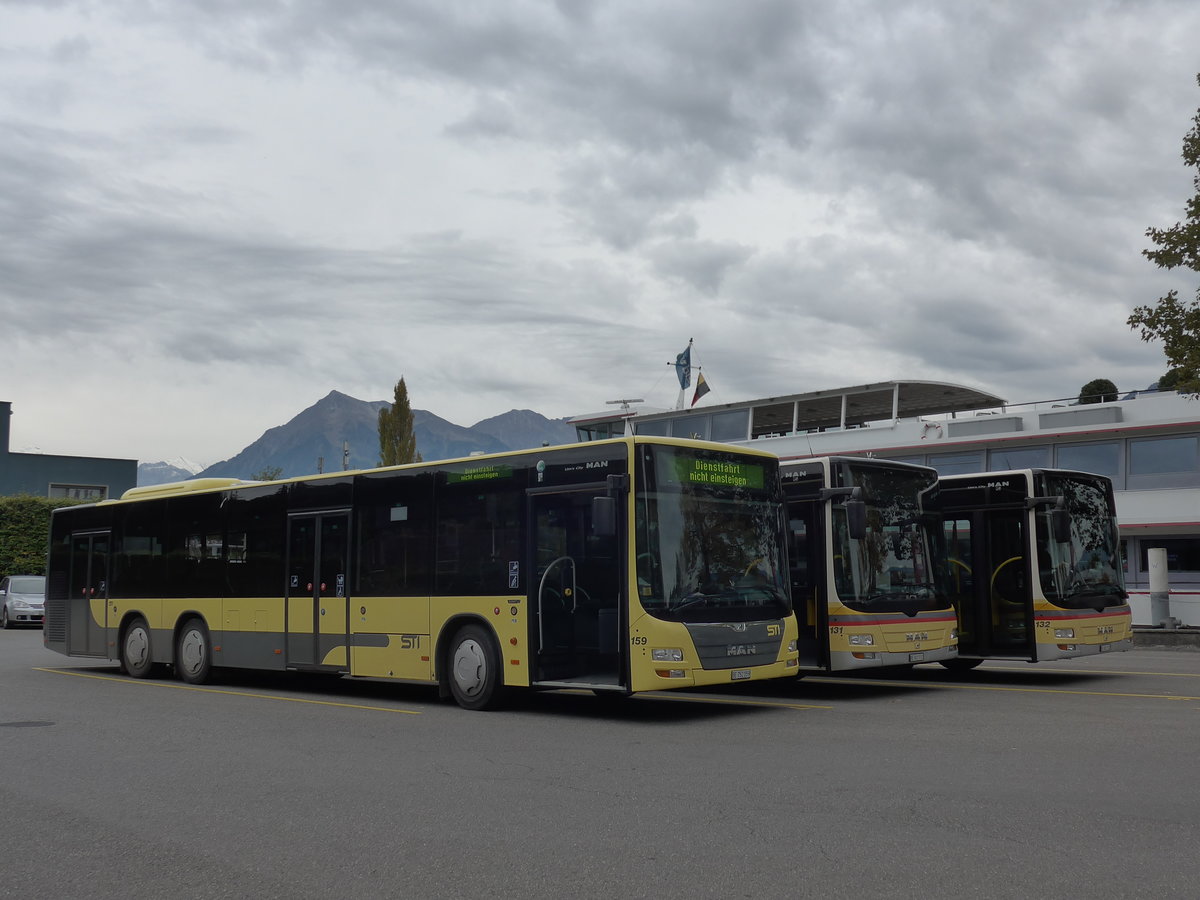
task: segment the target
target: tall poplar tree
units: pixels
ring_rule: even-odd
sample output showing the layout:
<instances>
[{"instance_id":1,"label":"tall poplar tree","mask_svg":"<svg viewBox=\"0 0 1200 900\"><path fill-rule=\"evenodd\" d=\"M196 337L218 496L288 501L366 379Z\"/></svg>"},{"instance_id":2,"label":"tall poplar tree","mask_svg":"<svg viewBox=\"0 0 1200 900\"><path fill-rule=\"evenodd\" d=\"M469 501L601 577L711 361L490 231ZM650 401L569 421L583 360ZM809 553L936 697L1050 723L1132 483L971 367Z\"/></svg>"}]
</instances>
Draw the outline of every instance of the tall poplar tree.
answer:
<instances>
[{"instance_id":1,"label":"tall poplar tree","mask_svg":"<svg viewBox=\"0 0 1200 900\"><path fill-rule=\"evenodd\" d=\"M421 456L417 450L413 421L413 416L404 379L402 376L395 386L393 404L379 411L378 426L380 445L380 466L389 466L421 461Z\"/></svg>"},{"instance_id":2,"label":"tall poplar tree","mask_svg":"<svg viewBox=\"0 0 1200 900\"><path fill-rule=\"evenodd\" d=\"M1200 288L1195 300L1187 303L1181 302L1175 290L1171 290L1153 306L1137 307L1127 321L1131 328L1140 328L1142 341L1162 340L1169 365L1179 371L1179 378L1174 386L1181 393L1200 394ZM1184 136L1182 157L1186 166L1198 170L1192 181L1196 192L1185 204L1185 220L1165 229L1149 228L1146 233L1157 249L1143 250L1144 255L1159 267L1170 270L1180 267L1200 274L1200 109L1198 109L1191 130Z\"/></svg>"}]
</instances>

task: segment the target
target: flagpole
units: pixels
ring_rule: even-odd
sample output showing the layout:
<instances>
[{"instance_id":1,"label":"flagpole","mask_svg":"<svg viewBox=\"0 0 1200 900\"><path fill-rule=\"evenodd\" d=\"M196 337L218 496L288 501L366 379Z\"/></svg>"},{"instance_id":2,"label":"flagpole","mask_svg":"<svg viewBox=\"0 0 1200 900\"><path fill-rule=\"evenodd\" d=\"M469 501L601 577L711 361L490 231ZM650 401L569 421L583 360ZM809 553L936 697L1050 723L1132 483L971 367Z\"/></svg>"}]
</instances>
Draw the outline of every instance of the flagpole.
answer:
<instances>
[{"instance_id":1,"label":"flagpole","mask_svg":"<svg viewBox=\"0 0 1200 900\"><path fill-rule=\"evenodd\" d=\"M675 367L680 388L677 400L676 410L681 410L685 408L685 392L691 384L691 353L694 339L690 338L688 344L684 351L678 354L674 363L667 363Z\"/></svg>"}]
</instances>

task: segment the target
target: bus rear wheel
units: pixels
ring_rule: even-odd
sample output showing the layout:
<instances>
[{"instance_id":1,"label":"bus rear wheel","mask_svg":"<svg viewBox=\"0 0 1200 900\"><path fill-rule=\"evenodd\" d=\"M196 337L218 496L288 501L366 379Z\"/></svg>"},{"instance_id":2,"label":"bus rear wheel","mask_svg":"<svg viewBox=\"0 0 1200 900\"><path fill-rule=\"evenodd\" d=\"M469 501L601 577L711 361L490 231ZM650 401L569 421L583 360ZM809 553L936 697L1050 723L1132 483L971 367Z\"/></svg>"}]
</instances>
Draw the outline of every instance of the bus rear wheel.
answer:
<instances>
[{"instance_id":1,"label":"bus rear wheel","mask_svg":"<svg viewBox=\"0 0 1200 900\"><path fill-rule=\"evenodd\" d=\"M203 622L196 617L188 620L180 630L176 645L175 662L177 674L185 682L191 684L203 684L209 680L212 668L211 647L208 631Z\"/></svg>"},{"instance_id":2,"label":"bus rear wheel","mask_svg":"<svg viewBox=\"0 0 1200 900\"><path fill-rule=\"evenodd\" d=\"M153 669L151 638L149 626L144 619L138 618L129 623L121 637L119 659L122 670L133 678L148 678Z\"/></svg>"},{"instance_id":3,"label":"bus rear wheel","mask_svg":"<svg viewBox=\"0 0 1200 900\"><path fill-rule=\"evenodd\" d=\"M977 667L982 663L983 659L961 658L953 658L955 659L942 660L938 662L945 668L953 672L967 672Z\"/></svg>"},{"instance_id":4,"label":"bus rear wheel","mask_svg":"<svg viewBox=\"0 0 1200 900\"><path fill-rule=\"evenodd\" d=\"M461 707L471 710L483 710L497 707L501 697L499 654L494 642L486 629L478 625L466 625L454 635L447 657L449 687L455 700Z\"/></svg>"}]
</instances>

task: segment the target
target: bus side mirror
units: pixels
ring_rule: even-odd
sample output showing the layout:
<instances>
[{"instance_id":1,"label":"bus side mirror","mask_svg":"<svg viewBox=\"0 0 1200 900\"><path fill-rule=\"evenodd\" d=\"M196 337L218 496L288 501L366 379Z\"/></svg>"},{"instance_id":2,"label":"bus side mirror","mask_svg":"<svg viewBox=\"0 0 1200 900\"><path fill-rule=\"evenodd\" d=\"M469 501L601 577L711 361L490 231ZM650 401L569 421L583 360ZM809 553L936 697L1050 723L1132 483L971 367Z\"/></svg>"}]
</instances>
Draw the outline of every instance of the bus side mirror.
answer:
<instances>
[{"instance_id":1,"label":"bus side mirror","mask_svg":"<svg viewBox=\"0 0 1200 900\"><path fill-rule=\"evenodd\" d=\"M1050 513L1051 528L1053 539L1059 544L1071 543L1071 521L1069 513L1064 506L1056 506Z\"/></svg>"},{"instance_id":2,"label":"bus side mirror","mask_svg":"<svg viewBox=\"0 0 1200 900\"><path fill-rule=\"evenodd\" d=\"M595 496L592 500L592 530L594 535L600 537L608 537L615 536L617 532L617 503L616 498L608 496Z\"/></svg>"},{"instance_id":3,"label":"bus side mirror","mask_svg":"<svg viewBox=\"0 0 1200 900\"><path fill-rule=\"evenodd\" d=\"M865 501L858 499L846 499L845 506L849 535L850 539L860 540L865 539L867 532L867 514Z\"/></svg>"}]
</instances>

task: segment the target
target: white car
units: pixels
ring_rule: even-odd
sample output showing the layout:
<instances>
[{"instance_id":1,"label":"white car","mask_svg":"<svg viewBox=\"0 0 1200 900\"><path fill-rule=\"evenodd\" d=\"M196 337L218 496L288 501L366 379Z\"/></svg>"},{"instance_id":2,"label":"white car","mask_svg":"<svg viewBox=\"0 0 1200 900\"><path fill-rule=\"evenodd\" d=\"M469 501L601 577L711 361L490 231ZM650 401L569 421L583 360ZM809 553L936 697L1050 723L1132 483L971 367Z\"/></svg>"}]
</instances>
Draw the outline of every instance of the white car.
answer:
<instances>
[{"instance_id":1,"label":"white car","mask_svg":"<svg viewBox=\"0 0 1200 900\"><path fill-rule=\"evenodd\" d=\"M41 576L14 575L4 577L0 582L0 625L7 630L18 625L36 625L40 627L43 623L44 611L45 578Z\"/></svg>"}]
</instances>

